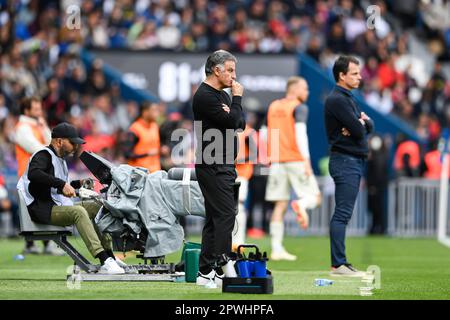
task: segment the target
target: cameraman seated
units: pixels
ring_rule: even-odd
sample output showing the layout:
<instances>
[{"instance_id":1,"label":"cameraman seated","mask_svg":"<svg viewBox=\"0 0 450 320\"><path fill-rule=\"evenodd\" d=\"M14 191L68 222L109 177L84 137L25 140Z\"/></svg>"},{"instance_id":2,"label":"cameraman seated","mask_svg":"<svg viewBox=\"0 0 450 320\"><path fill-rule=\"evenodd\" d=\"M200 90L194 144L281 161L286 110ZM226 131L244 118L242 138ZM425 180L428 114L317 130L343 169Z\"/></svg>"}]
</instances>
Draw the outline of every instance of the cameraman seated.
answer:
<instances>
[{"instance_id":1,"label":"cameraman seated","mask_svg":"<svg viewBox=\"0 0 450 320\"><path fill-rule=\"evenodd\" d=\"M75 189L81 187L81 181L73 181L71 184L67 183L68 177L68 167L64 158L71 154L75 154L81 144L85 143L84 139L79 138L75 127L67 123L60 123L52 131L52 137L50 145L36 152L30 159L27 169L18 182L17 188L24 198L32 220L38 223L60 226L66 226L75 225L83 240L92 256L99 259L101 263L100 273L113 274L123 274L126 264L113 256L111 236L101 234L93 221L101 206L93 201L84 201L79 205L75 205L70 198L76 196Z\"/></svg>"}]
</instances>

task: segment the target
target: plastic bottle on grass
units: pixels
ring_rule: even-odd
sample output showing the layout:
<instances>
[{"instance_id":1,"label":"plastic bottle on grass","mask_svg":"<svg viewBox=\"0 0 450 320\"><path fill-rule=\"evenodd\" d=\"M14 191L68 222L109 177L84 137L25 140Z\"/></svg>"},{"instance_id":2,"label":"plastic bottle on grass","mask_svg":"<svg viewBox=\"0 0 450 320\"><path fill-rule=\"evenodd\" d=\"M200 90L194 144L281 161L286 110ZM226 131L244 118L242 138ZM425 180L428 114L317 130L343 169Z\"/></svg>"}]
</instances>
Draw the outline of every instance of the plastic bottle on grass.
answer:
<instances>
[{"instance_id":1,"label":"plastic bottle on grass","mask_svg":"<svg viewBox=\"0 0 450 320\"><path fill-rule=\"evenodd\" d=\"M25 259L24 255L20 254L16 254L18 255L15 255L13 259L16 261L23 261Z\"/></svg>"},{"instance_id":2,"label":"plastic bottle on grass","mask_svg":"<svg viewBox=\"0 0 450 320\"><path fill-rule=\"evenodd\" d=\"M334 281L333 280L325 279L316 279L314 280L314 284L317 288L317 286L327 286L332 285Z\"/></svg>"}]
</instances>

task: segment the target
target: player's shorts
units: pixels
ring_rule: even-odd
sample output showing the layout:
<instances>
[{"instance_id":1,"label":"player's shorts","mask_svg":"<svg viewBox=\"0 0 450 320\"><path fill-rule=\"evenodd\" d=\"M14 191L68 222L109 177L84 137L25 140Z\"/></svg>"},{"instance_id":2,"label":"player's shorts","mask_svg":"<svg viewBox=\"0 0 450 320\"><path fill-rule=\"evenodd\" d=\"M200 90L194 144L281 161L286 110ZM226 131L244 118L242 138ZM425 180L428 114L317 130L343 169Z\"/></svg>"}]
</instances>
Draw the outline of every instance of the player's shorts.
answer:
<instances>
[{"instance_id":1,"label":"player's shorts","mask_svg":"<svg viewBox=\"0 0 450 320\"><path fill-rule=\"evenodd\" d=\"M267 201L287 201L290 199L291 187L299 198L306 194L316 196L320 195L320 190L316 179L314 175L306 176L305 162L287 162L285 163L275 163L271 164L266 190L265 199Z\"/></svg>"}]
</instances>

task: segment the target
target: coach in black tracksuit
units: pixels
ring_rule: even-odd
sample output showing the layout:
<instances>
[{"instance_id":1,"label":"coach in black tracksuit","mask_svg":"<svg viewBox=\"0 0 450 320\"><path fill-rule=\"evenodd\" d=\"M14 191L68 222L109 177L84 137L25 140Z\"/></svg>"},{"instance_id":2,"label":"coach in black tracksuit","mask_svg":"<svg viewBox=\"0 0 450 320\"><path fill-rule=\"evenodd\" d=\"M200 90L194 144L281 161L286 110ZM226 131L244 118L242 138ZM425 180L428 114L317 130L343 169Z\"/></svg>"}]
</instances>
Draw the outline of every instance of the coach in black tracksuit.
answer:
<instances>
[{"instance_id":1,"label":"coach in black tracksuit","mask_svg":"<svg viewBox=\"0 0 450 320\"><path fill-rule=\"evenodd\" d=\"M235 207L234 186L237 175L235 169L235 161L238 151L236 130L246 128L241 105L243 88L236 80L236 58L227 51L219 50L209 56L205 66L206 79L199 87L193 98L193 109L195 124L195 132L197 141L195 170L200 187L205 200L206 219L202 234L202 245L199 263L199 273L197 279L197 284L204 285L212 278L217 284L221 284L220 270L214 270L214 264L220 255L231 251L232 232L235 220ZM231 87L232 98L223 90Z\"/></svg>"}]
</instances>

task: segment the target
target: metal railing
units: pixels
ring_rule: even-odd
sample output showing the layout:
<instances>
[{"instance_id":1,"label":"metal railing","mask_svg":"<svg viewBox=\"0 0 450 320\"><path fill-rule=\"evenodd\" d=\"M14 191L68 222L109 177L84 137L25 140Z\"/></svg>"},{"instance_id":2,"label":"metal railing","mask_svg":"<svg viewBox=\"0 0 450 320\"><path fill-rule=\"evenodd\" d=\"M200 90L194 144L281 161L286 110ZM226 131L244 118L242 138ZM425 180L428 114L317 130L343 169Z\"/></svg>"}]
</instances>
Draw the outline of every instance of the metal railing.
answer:
<instances>
[{"instance_id":1,"label":"metal railing","mask_svg":"<svg viewBox=\"0 0 450 320\"><path fill-rule=\"evenodd\" d=\"M390 183L389 187L388 202L388 234L394 236L408 237L427 236L436 236L437 232L437 224L439 208L439 201L440 189L439 180L431 180L420 178L400 178Z\"/></svg>"}]
</instances>

